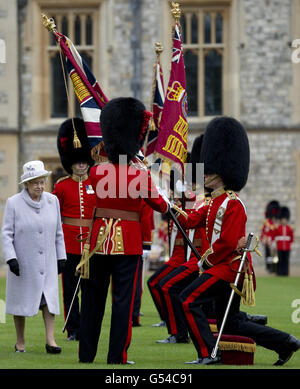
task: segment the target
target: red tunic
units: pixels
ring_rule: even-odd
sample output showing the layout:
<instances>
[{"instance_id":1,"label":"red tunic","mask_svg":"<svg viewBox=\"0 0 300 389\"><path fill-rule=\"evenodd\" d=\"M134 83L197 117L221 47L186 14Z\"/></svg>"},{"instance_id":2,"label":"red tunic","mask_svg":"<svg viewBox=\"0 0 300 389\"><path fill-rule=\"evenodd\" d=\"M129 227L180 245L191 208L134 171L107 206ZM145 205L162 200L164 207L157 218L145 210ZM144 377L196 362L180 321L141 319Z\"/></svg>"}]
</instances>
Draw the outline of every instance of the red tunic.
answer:
<instances>
[{"instance_id":1,"label":"red tunic","mask_svg":"<svg viewBox=\"0 0 300 389\"><path fill-rule=\"evenodd\" d=\"M278 252L279 251L290 251L291 247L291 245L294 241L294 237L293 230L290 225L284 225L280 224L274 231L273 236L276 242Z\"/></svg>"},{"instance_id":2,"label":"red tunic","mask_svg":"<svg viewBox=\"0 0 300 389\"><path fill-rule=\"evenodd\" d=\"M185 227L194 228L205 227L207 238L210 245L209 249L202 256L204 263L208 269L204 271L228 282L234 282L240 262L239 260L231 261L238 256L236 250L239 239L246 235L246 222L247 218L244 207L235 193L231 191L217 190L212 193L212 197L208 205L201 208L197 211L192 211L187 218L179 214L178 219ZM221 206L227 197L229 197L226 209L221 210ZM250 268L252 272L251 258L249 255ZM219 231L213 241L213 234Z\"/></svg>"},{"instance_id":3,"label":"red tunic","mask_svg":"<svg viewBox=\"0 0 300 389\"><path fill-rule=\"evenodd\" d=\"M268 218L269 219L265 219L263 224L261 232L260 239L262 243L269 246L272 244L273 240L273 233L276 227L272 219Z\"/></svg>"},{"instance_id":4,"label":"red tunic","mask_svg":"<svg viewBox=\"0 0 300 389\"><path fill-rule=\"evenodd\" d=\"M57 196L60 204L61 216L64 217L79 219L91 219L92 217L93 211L96 205L96 197L92 187L90 178L86 175L81 179L77 176L71 176L60 179L55 185L53 193ZM89 228L69 225L62 223L65 243L67 253L81 255L84 243L85 242L80 242L76 239L79 234L89 233Z\"/></svg>"},{"instance_id":5,"label":"red tunic","mask_svg":"<svg viewBox=\"0 0 300 389\"><path fill-rule=\"evenodd\" d=\"M208 248L209 244L206 238L205 229L203 228L196 228L191 239L192 230L187 230L186 232L188 236L193 243L195 247L201 256ZM170 259L167 264L174 267L178 267L186 262L185 257L185 252L183 244L179 245L176 244L176 241L183 241L182 234L178 231L173 251ZM205 199L202 197L200 201L194 202L193 209L186 209L186 213L188 214L195 210L200 209L204 204ZM198 263L198 259L192 251L187 259L191 263ZM187 255L189 250L188 245L186 245L187 249Z\"/></svg>"},{"instance_id":6,"label":"red tunic","mask_svg":"<svg viewBox=\"0 0 300 389\"><path fill-rule=\"evenodd\" d=\"M154 213L153 209L144 201L142 201L141 204L140 214L140 218L142 234L142 240L143 248L145 249L149 249L151 248L152 240L152 232L155 228L154 223L154 217L153 213Z\"/></svg>"},{"instance_id":7,"label":"red tunic","mask_svg":"<svg viewBox=\"0 0 300 389\"><path fill-rule=\"evenodd\" d=\"M147 170L141 170L134 166L107 163L103 163L90 169L90 176L97 198L97 208L105 209L109 213L112 209L116 214L118 210L130 212L132 214L140 214L142 199L151 207L162 214L168 211L168 204L158 192ZM130 220L123 218L97 217L94 222L91 235L90 250L95 248L97 239L104 240L95 251L101 254L142 255L142 234L140 221ZM113 220L111 226L109 222L111 218Z\"/></svg>"}]
</instances>

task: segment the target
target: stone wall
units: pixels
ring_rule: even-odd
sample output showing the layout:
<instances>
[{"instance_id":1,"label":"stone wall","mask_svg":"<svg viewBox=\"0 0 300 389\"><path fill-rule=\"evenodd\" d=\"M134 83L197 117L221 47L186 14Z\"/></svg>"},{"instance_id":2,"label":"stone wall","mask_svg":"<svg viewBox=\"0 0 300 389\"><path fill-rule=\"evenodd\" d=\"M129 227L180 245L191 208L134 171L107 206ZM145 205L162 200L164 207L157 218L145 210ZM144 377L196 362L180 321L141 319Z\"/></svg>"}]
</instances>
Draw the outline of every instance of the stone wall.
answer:
<instances>
[{"instance_id":1,"label":"stone wall","mask_svg":"<svg viewBox=\"0 0 300 389\"><path fill-rule=\"evenodd\" d=\"M292 106L289 95L292 82L291 48L289 47L291 23L291 0L243 0L244 11L243 13L245 30L243 34L245 38L244 46L240 51L240 67L241 119L247 126L272 127L290 126L292 117Z\"/></svg>"}]
</instances>

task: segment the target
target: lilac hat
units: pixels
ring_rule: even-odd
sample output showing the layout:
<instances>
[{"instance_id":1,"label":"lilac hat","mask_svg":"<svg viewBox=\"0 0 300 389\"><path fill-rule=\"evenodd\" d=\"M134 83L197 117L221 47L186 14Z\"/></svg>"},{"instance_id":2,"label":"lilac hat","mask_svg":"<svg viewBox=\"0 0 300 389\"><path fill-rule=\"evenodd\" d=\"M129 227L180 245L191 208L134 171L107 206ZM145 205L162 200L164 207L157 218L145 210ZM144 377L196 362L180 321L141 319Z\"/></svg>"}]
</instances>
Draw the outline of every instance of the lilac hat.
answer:
<instances>
[{"instance_id":1,"label":"lilac hat","mask_svg":"<svg viewBox=\"0 0 300 389\"><path fill-rule=\"evenodd\" d=\"M21 177L21 182L18 184L21 184L37 178L50 176L49 175L53 172L45 170L44 163L41 161L35 160L37 161L30 161L24 164L23 167L23 173Z\"/></svg>"}]
</instances>

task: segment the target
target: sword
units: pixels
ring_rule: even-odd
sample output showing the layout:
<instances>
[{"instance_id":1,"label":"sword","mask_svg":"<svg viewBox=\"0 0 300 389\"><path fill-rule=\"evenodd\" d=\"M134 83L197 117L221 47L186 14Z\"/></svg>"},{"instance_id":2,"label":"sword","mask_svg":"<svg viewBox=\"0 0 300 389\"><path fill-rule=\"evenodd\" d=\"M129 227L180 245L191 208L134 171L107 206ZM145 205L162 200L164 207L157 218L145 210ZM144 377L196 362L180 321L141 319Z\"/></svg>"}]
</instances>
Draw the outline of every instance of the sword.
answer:
<instances>
[{"instance_id":1,"label":"sword","mask_svg":"<svg viewBox=\"0 0 300 389\"><path fill-rule=\"evenodd\" d=\"M81 278L81 274L78 280L77 285L75 289L75 291L71 302L67 316L62 330L63 334L65 331L66 327L69 317L71 311L73 306L74 300L77 294L78 289L80 284Z\"/></svg>"},{"instance_id":2,"label":"sword","mask_svg":"<svg viewBox=\"0 0 300 389\"><path fill-rule=\"evenodd\" d=\"M212 351L211 356L212 359L215 358L217 353L218 347L223 331L227 318L232 302L235 291L232 289L227 307L224 316L218 336L216 343ZM237 287L241 272L248 252L251 251L250 248L251 241L253 237L254 233L250 233L248 236L246 245L239 267L233 286L233 287Z\"/></svg>"},{"instance_id":3,"label":"sword","mask_svg":"<svg viewBox=\"0 0 300 389\"><path fill-rule=\"evenodd\" d=\"M173 212L170 206L168 213L177 227L181 233L184 239L191 249L199 261L201 260L201 257L197 250L194 246L193 244L186 233L183 228L180 224Z\"/></svg>"}]
</instances>

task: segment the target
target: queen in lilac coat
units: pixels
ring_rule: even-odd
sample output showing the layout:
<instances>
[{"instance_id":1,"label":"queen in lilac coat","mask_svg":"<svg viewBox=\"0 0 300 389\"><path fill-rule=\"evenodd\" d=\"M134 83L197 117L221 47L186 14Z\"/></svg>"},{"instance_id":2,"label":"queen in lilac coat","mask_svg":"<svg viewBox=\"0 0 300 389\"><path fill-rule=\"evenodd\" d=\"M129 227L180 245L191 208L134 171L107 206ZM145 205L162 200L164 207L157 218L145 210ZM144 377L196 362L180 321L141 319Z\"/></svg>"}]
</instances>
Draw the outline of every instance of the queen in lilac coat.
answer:
<instances>
[{"instance_id":1,"label":"queen in lilac coat","mask_svg":"<svg viewBox=\"0 0 300 389\"><path fill-rule=\"evenodd\" d=\"M57 315L59 311L58 277L57 260L66 258L64 240L60 216L59 203L56 196L46 192L42 193L40 201L36 202L31 199L27 190L23 188L21 192L9 198L6 204L2 229L2 239L4 256L6 261L15 258L19 261L20 277L8 271L7 275L6 304L6 313L19 316L32 316L38 313L43 294L50 313Z\"/></svg>"}]
</instances>

